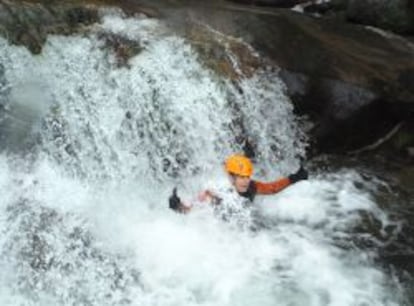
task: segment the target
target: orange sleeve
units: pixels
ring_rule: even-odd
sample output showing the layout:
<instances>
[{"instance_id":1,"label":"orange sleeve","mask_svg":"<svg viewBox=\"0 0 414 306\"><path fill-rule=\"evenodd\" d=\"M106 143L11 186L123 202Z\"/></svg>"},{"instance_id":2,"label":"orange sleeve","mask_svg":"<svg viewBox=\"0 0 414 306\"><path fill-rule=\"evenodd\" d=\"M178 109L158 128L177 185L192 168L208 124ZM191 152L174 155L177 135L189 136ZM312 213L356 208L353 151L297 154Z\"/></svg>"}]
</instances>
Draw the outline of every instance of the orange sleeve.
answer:
<instances>
[{"instance_id":1,"label":"orange sleeve","mask_svg":"<svg viewBox=\"0 0 414 306\"><path fill-rule=\"evenodd\" d=\"M256 188L257 192L257 194L273 194L278 192L285 188L291 184L290 180L286 177L287 178L282 178L272 182L266 182L255 181Z\"/></svg>"}]
</instances>

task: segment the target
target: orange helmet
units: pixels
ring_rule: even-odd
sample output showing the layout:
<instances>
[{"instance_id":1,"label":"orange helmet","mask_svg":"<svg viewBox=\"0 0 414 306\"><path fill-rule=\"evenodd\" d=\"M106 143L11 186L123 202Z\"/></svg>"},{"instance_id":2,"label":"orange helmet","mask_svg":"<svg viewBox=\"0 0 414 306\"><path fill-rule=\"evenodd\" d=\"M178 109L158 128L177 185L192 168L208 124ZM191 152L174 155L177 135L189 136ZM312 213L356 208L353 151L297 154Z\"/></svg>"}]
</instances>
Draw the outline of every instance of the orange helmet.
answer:
<instances>
[{"instance_id":1,"label":"orange helmet","mask_svg":"<svg viewBox=\"0 0 414 306\"><path fill-rule=\"evenodd\" d=\"M237 175L242 176L250 177L253 173L253 165L249 158L246 157L242 155L235 154L228 157L225 162L225 168L228 173Z\"/></svg>"}]
</instances>

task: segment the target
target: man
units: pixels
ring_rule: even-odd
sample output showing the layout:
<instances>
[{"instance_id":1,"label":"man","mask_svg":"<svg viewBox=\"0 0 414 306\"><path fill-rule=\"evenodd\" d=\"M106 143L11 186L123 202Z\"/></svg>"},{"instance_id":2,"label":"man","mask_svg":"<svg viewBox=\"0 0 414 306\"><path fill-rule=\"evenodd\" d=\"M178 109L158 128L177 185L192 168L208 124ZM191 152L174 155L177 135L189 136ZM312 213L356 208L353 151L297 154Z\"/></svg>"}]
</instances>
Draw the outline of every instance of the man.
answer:
<instances>
[{"instance_id":1,"label":"man","mask_svg":"<svg viewBox=\"0 0 414 306\"><path fill-rule=\"evenodd\" d=\"M235 154L228 157L225 162L225 171L228 173L230 182L232 186L239 196L253 202L256 195L268 195L277 193L288 186L297 182L308 178L308 174L306 170L301 167L296 173L290 175L271 182L263 182L250 179L254 170L253 165L249 158L239 154ZM176 193L176 188L175 188L172 195L169 199L169 207L174 210L181 213L187 213L191 210L192 206L184 205ZM198 200L201 202L207 202L213 205L219 205L222 200L220 196L209 190L206 190L199 194Z\"/></svg>"}]
</instances>

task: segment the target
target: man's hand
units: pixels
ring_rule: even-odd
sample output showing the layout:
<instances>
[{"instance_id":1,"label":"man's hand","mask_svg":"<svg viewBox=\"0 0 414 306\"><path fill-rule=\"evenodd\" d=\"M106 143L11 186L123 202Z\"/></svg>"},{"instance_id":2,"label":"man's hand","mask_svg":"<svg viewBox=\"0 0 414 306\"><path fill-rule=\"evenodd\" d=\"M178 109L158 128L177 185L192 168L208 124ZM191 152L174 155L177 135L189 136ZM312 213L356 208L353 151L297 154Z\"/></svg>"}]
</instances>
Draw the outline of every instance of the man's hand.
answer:
<instances>
[{"instance_id":1,"label":"man's hand","mask_svg":"<svg viewBox=\"0 0 414 306\"><path fill-rule=\"evenodd\" d=\"M169 208L174 210L178 212L181 206L181 200L177 195L177 188L175 188L174 187L173 192L169 199Z\"/></svg>"},{"instance_id":2,"label":"man's hand","mask_svg":"<svg viewBox=\"0 0 414 306\"><path fill-rule=\"evenodd\" d=\"M289 180L292 182L290 183L295 183L301 180L306 180L308 177L308 172L301 166L297 172L288 176Z\"/></svg>"},{"instance_id":3,"label":"man's hand","mask_svg":"<svg viewBox=\"0 0 414 306\"><path fill-rule=\"evenodd\" d=\"M169 208L175 211L176 212L185 214L191 211L191 205L187 205L183 204L181 200L177 195L177 189L175 188L174 187L173 192L169 199Z\"/></svg>"}]
</instances>

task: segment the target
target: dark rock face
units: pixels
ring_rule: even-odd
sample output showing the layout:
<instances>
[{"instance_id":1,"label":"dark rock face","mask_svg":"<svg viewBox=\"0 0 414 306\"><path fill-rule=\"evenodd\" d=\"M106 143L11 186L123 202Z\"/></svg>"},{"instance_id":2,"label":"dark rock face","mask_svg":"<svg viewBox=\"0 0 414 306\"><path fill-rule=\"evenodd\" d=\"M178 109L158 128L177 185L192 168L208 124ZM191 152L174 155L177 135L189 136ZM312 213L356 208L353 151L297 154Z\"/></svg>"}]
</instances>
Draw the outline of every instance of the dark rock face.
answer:
<instances>
[{"instance_id":1,"label":"dark rock face","mask_svg":"<svg viewBox=\"0 0 414 306\"><path fill-rule=\"evenodd\" d=\"M346 13L348 20L362 24L371 25L397 32L398 33L414 35L414 2L411 0L349 0Z\"/></svg>"},{"instance_id":2,"label":"dark rock face","mask_svg":"<svg viewBox=\"0 0 414 306\"><path fill-rule=\"evenodd\" d=\"M295 104L299 113L310 115L316 125L312 133L317 142L318 151L337 151L352 150L376 140L399 122L412 120L414 112L414 85L413 81L414 55L414 45L403 38L358 26L345 24L332 20L312 18L284 10L268 10L232 8L233 11L215 11L206 18L202 15L197 15L197 20L201 20L216 29L235 37L241 37L259 51L262 59L267 60L281 68L281 76L287 85L288 93Z\"/></svg>"},{"instance_id":3,"label":"dark rock face","mask_svg":"<svg viewBox=\"0 0 414 306\"><path fill-rule=\"evenodd\" d=\"M285 8L289 8L293 7L298 4L306 2L309 2L309 0L231 0L231 1L236 3L252 5L263 6L268 6Z\"/></svg>"},{"instance_id":4,"label":"dark rock face","mask_svg":"<svg viewBox=\"0 0 414 306\"><path fill-rule=\"evenodd\" d=\"M313 0L229 0L232 2L252 6L261 6L287 8L291 8L300 3L304 9L305 13L324 15L351 22L360 24L369 25L403 34L414 35L414 2L411 0L332 0L328 2L320 2Z\"/></svg>"}]
</instances>

